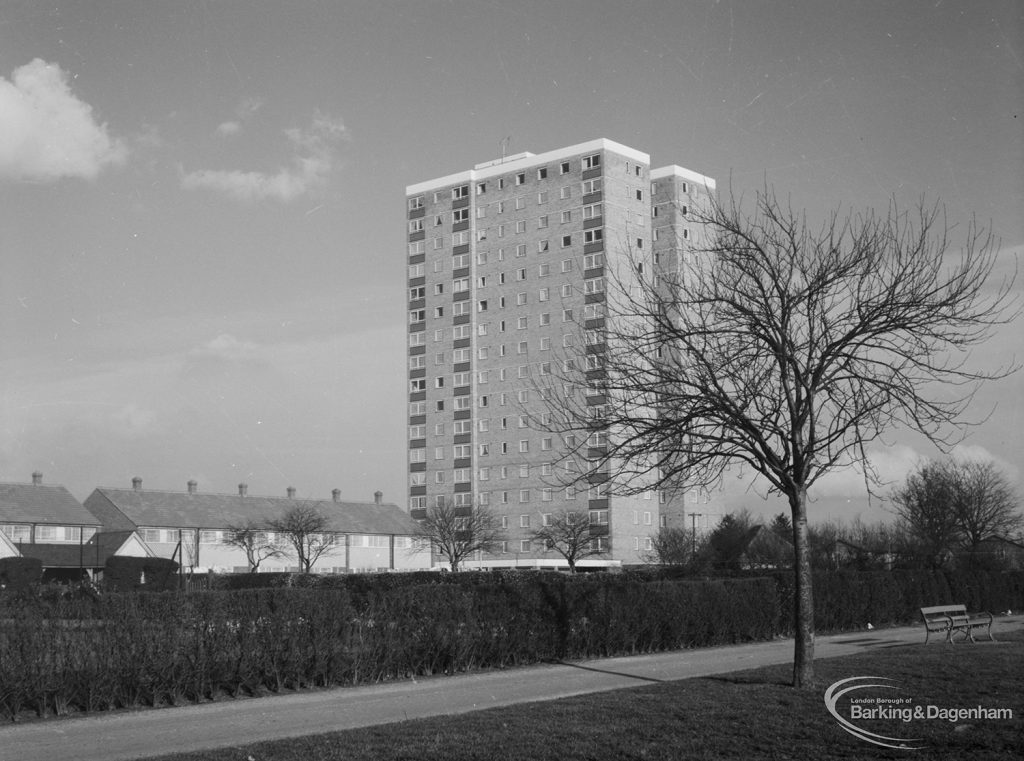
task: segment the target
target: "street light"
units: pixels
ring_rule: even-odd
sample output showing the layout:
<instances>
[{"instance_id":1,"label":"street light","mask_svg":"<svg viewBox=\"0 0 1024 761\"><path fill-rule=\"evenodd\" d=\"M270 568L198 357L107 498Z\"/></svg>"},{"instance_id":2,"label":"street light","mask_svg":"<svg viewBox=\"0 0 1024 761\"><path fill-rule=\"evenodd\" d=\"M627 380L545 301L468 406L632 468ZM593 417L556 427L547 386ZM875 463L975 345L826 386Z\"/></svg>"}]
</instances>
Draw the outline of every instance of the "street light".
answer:
<instances>
[{"instance_id":1,"label":"street light","mask_svg":"<svg viewBox=\"0 0 1024 761\"><path fill-rule=\"evenodd\" d=\"M701 517L705 514L697 513L691 513L692 526L691 539L692 544L691 553L691 557L694 557L696 553L696 528L697 518Z\"/></svg>"}]
</instances>

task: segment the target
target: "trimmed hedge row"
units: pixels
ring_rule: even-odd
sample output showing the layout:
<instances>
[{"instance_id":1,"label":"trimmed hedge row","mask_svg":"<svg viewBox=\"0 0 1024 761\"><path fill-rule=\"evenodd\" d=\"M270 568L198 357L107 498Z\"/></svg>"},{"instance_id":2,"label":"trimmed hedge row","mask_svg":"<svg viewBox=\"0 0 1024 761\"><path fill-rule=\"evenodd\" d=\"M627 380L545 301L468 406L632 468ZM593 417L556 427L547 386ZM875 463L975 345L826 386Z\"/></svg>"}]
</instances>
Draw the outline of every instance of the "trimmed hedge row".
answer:
<instances>
[{"instance_id":1,"label":"trimmed hedge row","mask_svg":"<svg viewBox=\"0 0 1024 761\"><path fill-rule=\"evenodd\" d=\"M603 579L569 580L556 574L500 583L401 585L382 591L366 591L358 606L346 589L268 589L231 592L83 595L49 600L21 595L0 598L0 710L13 718L26 709L41 715L210 700L222 695L252 694L313 686L350 685L433 674L506 667L556 659L635 653L771 638L776 628L774 585L769 579L644 583Z\"/></svg>"},{"instance_id":2,"label":"trimmed hedge row","mask_svg":"<svg viewBox=\"0 0 1024 761\"><path fill-rule=\"evenodd\" d=\"M791 631L792 576L695 580L665 578L671 574L634 572L569 576L556 573L400 574L372 576L300 577L302 585L232 591L103 594L84 586L75 590L0 595L0 711L14 719L26 709L41 715L210 700L222 695L252 694L313 686L362 684L414 676L516 666L544 661L618 655L765 640ZM917 620L923 605L956 602L995 612L1024 605L1024 572L949 575L939 572L817 574L815 581L817 631L837 631Z\"/></svg>"}]
</instances>

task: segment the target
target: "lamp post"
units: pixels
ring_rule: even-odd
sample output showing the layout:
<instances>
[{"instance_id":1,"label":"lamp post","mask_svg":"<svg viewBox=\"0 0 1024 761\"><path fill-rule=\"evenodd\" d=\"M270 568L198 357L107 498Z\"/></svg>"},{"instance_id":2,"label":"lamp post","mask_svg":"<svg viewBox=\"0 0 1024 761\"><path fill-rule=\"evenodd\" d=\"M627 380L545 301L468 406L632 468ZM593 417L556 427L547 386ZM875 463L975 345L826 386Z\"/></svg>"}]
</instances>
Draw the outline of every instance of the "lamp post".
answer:
<instances>
[{"instance_id":1,"label":"lamp post","mask_svg":"<svg viewBox=\"0 0 1024 761\"><path fill-rule=\"evenodd\" d=\"M691 537L691 558L695 556L696 552L696 528L697 518L704 516L700 513L691 513L692 526Z\"/></svg>"}]
</instances>

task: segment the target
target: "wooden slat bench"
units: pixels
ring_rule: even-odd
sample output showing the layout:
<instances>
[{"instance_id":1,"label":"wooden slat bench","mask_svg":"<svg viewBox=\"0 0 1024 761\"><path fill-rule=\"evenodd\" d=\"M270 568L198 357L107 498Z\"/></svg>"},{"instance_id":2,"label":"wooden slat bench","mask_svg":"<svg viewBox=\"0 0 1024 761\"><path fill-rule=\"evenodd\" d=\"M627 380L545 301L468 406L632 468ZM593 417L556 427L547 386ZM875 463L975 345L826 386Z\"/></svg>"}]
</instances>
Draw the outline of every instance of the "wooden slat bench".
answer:
<instances>
[{"instance_id":1,"label":"wooden slat bench","mask_svg":"<svg viewBox=\"0 0 1024 761\"><path fill-rule=\"evenodd\" d=\"M989 612L968 613L965 605L944 605L920 608L924 619L926 630L926 645L932 632L945 632L947 642L953 643L953 633L958 632L964 634L964 640L969 639L974 642L973 630L977 628L986 628L989 640L995 641L991 631L993 617Z\"/></svg>"}]
</instances>

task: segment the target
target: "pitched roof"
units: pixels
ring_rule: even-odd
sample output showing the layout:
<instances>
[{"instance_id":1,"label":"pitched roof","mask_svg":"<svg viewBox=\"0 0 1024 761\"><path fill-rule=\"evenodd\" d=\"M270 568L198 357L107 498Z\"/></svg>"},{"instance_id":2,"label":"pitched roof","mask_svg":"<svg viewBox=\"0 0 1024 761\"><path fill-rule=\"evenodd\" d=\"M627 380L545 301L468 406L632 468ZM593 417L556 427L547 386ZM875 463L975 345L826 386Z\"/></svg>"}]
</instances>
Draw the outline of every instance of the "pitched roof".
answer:
<instances>
[{"instance_id":1,"label":"pitched roof","mask_svg":"<svg viewBox=\"0 0 1024 761\"><path fill-rule=\"evenodd\" d=\"M301 504L315 507L330 520L330 530L353 534L390 534L409 535L415 532L416 524L406 512L393 503L386 503L296 499L292 498L125 489L98 488L85 500L85 505L108 526L220 529L252 523L264 526L271 520L281 517L291 508Z\"/></svg>"},{"instance_id":2,"label":"pitched roof","mask_svg":"<svg viewBox=\"0 0 1024 761\"><path fill-rule=\"evenodd\" d=\"M130 531L114 531L112 532L99 532L82 545L75 544L25 543L18 545L23 557L38 558L43 562L44 568L63 567L76 567L103 568L108 557L116 554L134 532Z\"/></svg>"},{"instance_id":3,"label":"pitched roof","mask_svg":"<svg viewBox=\"0 0 1024 761\"><path fill-rule=\"evenodd\" d=\"M0 522L9 523L31 523L57 525L70 525L99 526L100 522L62 486L18 483L0 483Z\"/></svg>"}]
</instances>

